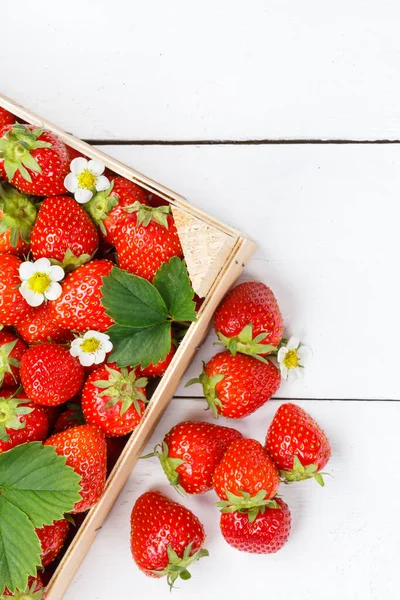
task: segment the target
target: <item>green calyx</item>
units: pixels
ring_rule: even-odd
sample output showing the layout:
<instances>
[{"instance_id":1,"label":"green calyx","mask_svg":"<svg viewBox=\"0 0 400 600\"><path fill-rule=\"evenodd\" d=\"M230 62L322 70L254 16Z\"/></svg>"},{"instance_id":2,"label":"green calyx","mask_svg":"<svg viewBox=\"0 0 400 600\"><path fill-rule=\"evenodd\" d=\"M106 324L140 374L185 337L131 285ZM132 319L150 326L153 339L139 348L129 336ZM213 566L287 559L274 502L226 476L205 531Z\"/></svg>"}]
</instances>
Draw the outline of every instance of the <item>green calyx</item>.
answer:
<instances>
[{"instance_id":1,"label":"green calyx","mask_svg":"<svg viewBox=\"0 0 400 600\"><path fill-rule=\"evenodd\" d=\"M0 210L3 214L0 223L0 234L10 231L10 242L12 247L16 247L20 237L24 242L29 243L31 230L36 219L37 209L33 201L33 197L20 192L12 186L6 183L0 183Z\"/></svg>"},{"instance_id":2,"label":"green calyx","mask_svg":"<svg viewBox=\"0 0 400 600\"><path fill-rule=\"evenodd\" d=\"M41 600L43 596L44 589L42 588L35 592L35 588L37 587L37 582L35 579L30 586L24 592L16 590L12 597L15 600ZM10 600L10 595L1 595L0 600Z\"/></svg>"},{"instance_id":3,"label":"green calyx","mask_svg":"<svg viewBox=\"0 0 400 600\"><path fill-rule=\"evenodd\" d=\"M73 252L69 249L67 249L64 256L62 262L52 258L49 259L52 265L56 265L61 266L66 274L67 274L91 260L92 256L88 254L84 253L79 256L75 256Z\"/></svg>"},{"instance_id":4,"label":"green calyx","mask_svg":"<svg viewBox=\"0 0 400 600\"><path fill-rule=\"evenodd\" d=\"M4 162L4 167L9 182L11 182L17 170L26 181L31 182L32 180L31 176L27 169L38 173L42 173L42 169L31 153L33 150L41 148L50 148L52 144L38 139L43 132L43 128L37 128L30 130L26 125L16 124L0 139L0 157Z\"/></svg>"},{"instance_id":5,"label":"green calyx","mask_svg":"<svg viewBox=\"0 0 400 600\"><path fill-rule=\"evenodd\" d=\"M192 542L190 542L184 551L182 558L180 558L170 545L167 550L169 564L164 570L160 571L155 570L150 572L160 577L165 576L167 577L167 581L171 591L177 579L187 580L191 578L191 575L188 568L192 563L199 560L204 557L209 556L209 552L205 549L201 549L191 555L192 546Z\"/></svg>"},{"instance_id":6,"label":"green calyx","mask_svg":"<svg viewBox=\"0 0 400 600\"><path fill-rule=\"evenodd\" d=\"M121 402L120 415L123 416L130 407L133 404L139 416L141 415L140 399L144 403L148 402L146 396L141 392L140 388L144 388L148 384L148 379L143 377L137 380L134 369L129 372L128 368L124 367L119 371L111 368L106 365L106 369L110 376L108 380L103 380L95 381L93 385L104 390L98 395L111 397L104 408L108 409Z\"/></svg>"},{"instance_id":7,"label":"green calyx","mask_svg":"<svg viewBox=\"0 0 400 600\"><path fill-rule=\"evenodd\" d=\"M11 367L19 368L20 362L16 359L11 357L10 355L14 348L18 340L14 340L5 344L0 347L0 387L3 383L5 373L10 373L13 375Z\"/></svg>"},{"instance_id":8,"label":"green calyx","mask_svg":"<svg viewBox=\"0 0 400 600\"><path fill-rule=\"evenodd\" d=\"M103 222L107 217L110 212L118 203L118 197L112 194L114 186L114 182L112 180L110 187L103 191L98 192L92 197L90 201L84 204L83 207L87 212L94 222L100 229L105 236L107 233Z\"/></svg>"},{"instance_id":9,"label":"green calyx","mask_svg":"<svg viewBox=\"0 0 400 600\"><path fill-rule=\"evenodd\" d=\"M264 514L266 508L280 508L278 503L275 500L266 498L267 494L266 490L261 490L254 496L252 498L248 492L240 490L238 495L234 494L225 489L225 493L228 499L227 501L222 500L215 504L220 508L222 513L230 513L237 512L246 513L250 522L254 521L259 513Z\"/></svg>"},{"instance_id":10,"label":"green calyx","mask_svg":"<svg viewBox=\"0 0 400 600\"><path fill-rule=\"evenodd\" d=\"M24 420L20 421L18 417L21 415L25 415L30 414L33 410L33 408L24 406L31 401L28 399L22 399L13 397L5 398L0 397L0 441L5 442L9 442L9 436L6 431L7 429L18 430L24 429L26 425L26 421Z\"/></svg>"},{"instance_id":11,"label":"green calyx","mask_svg":"<svg viewBox=\"0 0 400 600\"><path fill-rule=\"evenodd\" d=\"M268 363L269 360L260 355L276 353L278 349L274 346L260 343L269 335L269 332L264 332L253 338L253 327L250 323L242 329L238 336L230 338L224 335L218 330L217 335L220 341L219 343L228 349L234 357L237 352L251 356L264 363Z\"/></svg>"},{"instance_id":12,"label":"green calyx","mask_svg":"<svg viewBox=\"0 0 400 600\"><path fill-rule=\"evenodd\" d=\"M129 213L137 213L137 225L142 225L146 227L153 221L159 224L168 229L168 215L171 214L171 210L170 206L151 207L143 204L136 200L131 206L125 207L125 211Z\"/></svg>"},{"instance_id":13,"label":"green calyx","mask_svg":"<svg viewBox=\"0 0 400 600\"><path fill-rule=\"evenodd\" d=\"M203 371L198 378L194 378L189 380L184 386L187 387L197 383L201 384L203 388L203 392L206 400L208 404L208 409L211 409L214 417L216 420L219 416L218 409L221 409L223 406L221 401L218 397L218 394L216 388L217 384L221 382L224 378L224 374L220 374L209 377L205 371L204 369ZM203 363L203 369L205 368L205 363Z\"/></svg>"},{"instance_id":14,"label":"green calyx","mask_svg":"<svg viewBox=\"0 0 400 600\"><path fill-rule=\"evenodd\" d=\"M281 481L286 484L313 478L317 481L317 483L323 487L325 484L323 476L325 474L318 472L318 466L314 464L303 466L300 460L296 454L293 461L293 470L281 470L280 473Z\"/></svg>"},{"instance_id":15,"label":"green calyx","mask_svg":"<svg viewBox=\"0 0 400 600\"><path fill-rule=\"evenodd\" d=\"M179 483L179 476L177 469L184 461L181 459L169 457L169 450L168 445L164 442L161 444L156 445L153 452L140 458L148 458L156 456L159 460L164 472L168 479L170 484L182 495L187 494L183 487Z\"/></svg>"}]
</instances>

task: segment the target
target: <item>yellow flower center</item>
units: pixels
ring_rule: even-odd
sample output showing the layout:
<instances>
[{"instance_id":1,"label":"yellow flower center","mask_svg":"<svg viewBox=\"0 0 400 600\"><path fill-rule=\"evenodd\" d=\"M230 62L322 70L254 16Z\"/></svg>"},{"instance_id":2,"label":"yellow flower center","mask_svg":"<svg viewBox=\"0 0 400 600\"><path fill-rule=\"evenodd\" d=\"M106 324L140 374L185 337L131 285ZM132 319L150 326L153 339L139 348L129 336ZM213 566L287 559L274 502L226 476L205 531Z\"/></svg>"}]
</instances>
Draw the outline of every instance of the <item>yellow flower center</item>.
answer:
<instances>
[{"instance_id":1,"label":"yellow flower center","mask_svg":"<svg viewBox=\"0 0 400 600\"><path fill-rule=\"evenodd\" d=\"M96 174L90 170L89 169L85 169L78 175L77 176L79 187L82 188L88 189L90 190L94 188L97 178Z\"/></svg>"},{"instance_id":2,"label":"yellow flower center","mask_svg":"<svg viewBox=\"0 0 400 600\"><path fill-rule=\"evenodd\" d=\"M299 358L296 350L288 350L284 357L283 363L287 369L296 368L299 366Z\"/></svg>"},{"instance_id":3,"label":"yellow flower center","mask_svg":"<svg viewBox=\"0 0 400 600\"><path fill-rule=\"evenodd\" d=\"M36 272L28 281L28 287L36 293L43 294L47 289L51 283L51 280L48 274L40 272Z\"/></svg>"},{"instance_id":4,"label":"yellow flower center","mask_svg":"<svg viewBox=\"0 0 400 600\"><path fill-rule=\"evenodd\" d=\"M81 345L81 349L85 352L88 353L93 353L97 351L100 347L100 341L93 337L92 338L88 338L83 341Z\"/></svg>"}]
</instances>

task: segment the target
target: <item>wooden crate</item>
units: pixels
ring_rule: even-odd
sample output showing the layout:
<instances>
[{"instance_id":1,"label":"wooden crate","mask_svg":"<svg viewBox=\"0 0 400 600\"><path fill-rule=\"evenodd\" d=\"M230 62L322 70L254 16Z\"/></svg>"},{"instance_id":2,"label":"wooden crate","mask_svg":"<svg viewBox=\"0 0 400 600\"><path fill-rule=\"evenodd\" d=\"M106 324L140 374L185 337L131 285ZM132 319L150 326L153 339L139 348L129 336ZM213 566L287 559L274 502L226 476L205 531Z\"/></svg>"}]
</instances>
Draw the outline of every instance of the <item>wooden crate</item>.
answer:
<instances>
[{"instance_id":1,"label":"wooden crate","mask_svg":"<svg viewBox=\"0 0 400 600\"><path fill-rule=\"evenodd\" d=\"M236 280L255 249L254 242L227 226L192 206L181 196L134 170L97 149L67 133L0 94L0 105L28 123L44 127L57 135L67 144L88 157L98 159L111 170L165 199L170 203L182 246L192 284L196 292L204 301L198 314L198 320L192 324L180 345L167 371L161 380L151 398L142 421L130 438L107 481L104 493L96 506L92 508L62 559L47 588L46 600L60 600L124 485L157 423L177 388L184 373L199 346L208 332L214 311L227 291Z\"/></svg>"}]
</instances>

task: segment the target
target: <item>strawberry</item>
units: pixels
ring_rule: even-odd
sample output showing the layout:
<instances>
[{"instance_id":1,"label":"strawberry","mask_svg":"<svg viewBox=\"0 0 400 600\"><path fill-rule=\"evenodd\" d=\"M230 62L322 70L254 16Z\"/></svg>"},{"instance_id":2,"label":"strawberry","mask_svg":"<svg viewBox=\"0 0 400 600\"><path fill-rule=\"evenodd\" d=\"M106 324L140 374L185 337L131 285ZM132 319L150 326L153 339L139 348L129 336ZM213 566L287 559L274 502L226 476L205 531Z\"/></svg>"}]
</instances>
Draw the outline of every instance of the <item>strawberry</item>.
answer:
<instances>
[{"instance_id":1,"label":"strawberry","mask_svg":"<svg viewBox=\"0 0 400 600\"><path fill-rule=\"evenodd\" d=\"M0 183L0 253L6 253L18 255L26 254L29 250L30 236L31 230L36 218L37 210L32 197L20 192L7 183Z\"/></svg>"},{"instance_id":2,"label":"strawberry","mask_svg":"<svg viewBox=\"0 0 400 600\"><path fill-rule=\"evenodd\" d=\"M3 593L0 599L3 600L3 596L8 597L14 598L16 600L44 600L45 596L44 597L43 583L39 574L34 578L29 576L27 588L24 592L17 590L13 595L7 588Z\"/></svg>"},{"instance_id":3,"label":"strawberry","mask_svg":"<svg viewBox=\"0 0 400 600\"><path fill-rule=\"evenodd\" d=\"M14 333L9 332L2 330L4 331L0 331L0 387L2 386L7 387L17 385L20 383L19 369L21 357L27 348L26 344L17 337Z\"/></svg>"},{"instance_id":4,"label":"strawberry","mask_svg":"<svg viewBox=\"0 0 400 600\"><path fill-rule=\"evenodd\" d=\"M5 325L15 325L31 312L31 308L19 291L18 286L22 284L19 274L19 268L21 261L18 257L8 254L0 254L0 324Z\"/></svg>"},{"instance_id":5,"label":"strawberry","mask_svg":"<svg viewBox=\"0 0 400 600\"><path fill-rule=\"evenodd\" d=\"M274 417L268 430L266 438L265 449L274 460L281 471L281 476L285 484L313 477L320 485L324 486L324 481L320 471L326 466L331 454L330 443L324 432L310 415L296 404L287 403L280 406Z\"/></svg>"},{"instance_id":6,"label":"strawberry","mask_svg":"<svg viewBox=\"0 0 400 600\"><path fill-rule=\"evenodd\" d=\"M64 179L69 172L70 158L66 145L53 133L31 125L14 124L3 128L0 133L0 174L15 187L25 193L42 196L56 196L65 193Z\"/></svg>"},{"instance_id":7,"label":"strawberry","mask_svg":"<svg viewBox=\"0 0 400 600\"><path fill-rule=\"evenodd\" d=\"M83 512L94 506L99 499L104 489L106 477L106 443L104 435L97 429L90 425L82 425L51 436L44 444L54 446L57 454L62 455L66 457L66 464L74 469L81 477L80 486L81 484L81 500L75 504L73 512L76 513Z\"/></svg>"},{"instance_id":8,"label":"strawberry","mask_svg":"<svg viewBox=\"0 0 400 600\"><path fill-rule=\"evenodd\" d=\"M157 271L162 264L169 261L174 256L182 257L182 250L179 238L169 206L154 208L145 206L136 201L131 207L125 209L128 213L119 220L115 229L113 239L117 252L120 267L136 275L144 278L152 282Z\"/></svg>"},{"instance_id":9,"label":"strawberry","mask_svg":"<svg viewBox=\"0 0 400 600\"><path fill-rule=\"evenodd\" d=\"M116 437L110 437L106 438L107 448L107 475L109 475L117 462L130 436Z\"/></svg>"},{"instance_id":10,"label":"strawberry","mask_svg":"<svg viewBox=\"0 0 400 600\"><path fill-rule=\"evenodd\" d=\"M84 386L82 394L82 409L86 422L98 427L106 436L123 436L134 430L142 418L145 408L147 378L141 378L137 379L135 369L129 369L128 367L118 368L114 362L100 367L89 376Z\"/></svg>"},{"instance_id":11,"label":"strawberry","mask_svg":"<svg viewBox=\"0 0 400 600\"><path fill-rule=\"evenodd\" d=\"M41 204L31 236L31 250L35 260L44 257L51 259L62 266L65 271L71 270L89 261L96 250L98 245L98 237L97 230L93 222L83 208L73 199L67 196L56 196L45 199Z\"/></svg>"},{"instance_id":12,"label":"strawberry","mask_svg":"<svg viewBox=\"0 0 400 600\"><path fill-rule=\"evenodd\" d=\"M260 357L276 351L283 334L283 319L275 297L271 290L264 284L260 282L248 282L236 286L225 298L217 310L215 317L214 328L221 342L234 354L238 352Z\"/></svg>"},{"instance_id":13,"label":"strawberry","mask_svg":"<svg viewBox=\"0 0 400 600\"><path fill-rule=\"evenodd\" d=\"M61 415L63 411L64 407L64 405L59 405L55 406L41 406L41 407L45 412L47 416L49 423L49 432L52 432L54 428L57 421Z\"/></svg>"},{"instance_id":14,"label":"strawberry","mask_svg":"<svg viewBox=\"0 0 400 600\"><path fill-rule=\"evenodd\" d=\"M204 529L198 518L189 510L183 506L171 500L158 491L150 491L140 496L135 503L131 515L131 549L133 558L138 567L147 575L151 577L166 577L171 590L178 577L184 580L191 578L187 569L195 561L209 555L208 551L202 548L205 541L205 534Z\"/></svg>"},{"instance_id":15,"label":"strawberry","mask_svg":"<svg viewBox=\"0 0 400 600\"><path fill-rule=\"evenodd\" d=\"M30 401L23 392L15 394L8 390L2 390L0 400L0 453L24 443L36 441L43 441L47 436L49 425L47 415L43 409Z\"/></svg>"},{"instance_id":16,"label":"strawberry","mask_svg":"<svg viewBox=\"0 0 400 600\"><path fill-rule=\"evenodd\" d=\"M55 321L63 328L83 332L92 329L104 333L113 323L112 319L107 315L101 303L102 295L101 290L102 278L110 273L113 264L106 260L94 260L80 267L67 276L62 285L62 295L55 301L51 303L51 313Z\"/></svg>"},{"instance_id":17,"label":"strawberry","mask_svg":"<svg viewBox=\"0 0 400 600\"><path fill-rule=\"evenodd\" d=\"M279 387L281 381L279 371L272 362L262 362L250 356L239 354L234 355L226 351L217 354L205 365L203 372L199 377L188 381L187 386L197 383L202 383L205 398L215 417L222 416L236 419L248 416L269 400Z\"/></svg>"},{"instance_id":18,"label":"strawberry","mask_svg":"<svg viewBox=\"0 0 400 600\"><path fill-rule=\"evenodd\" d=\"M67 409L63 412L59 416L54 426L54 433L59 433L73 427L79 426L84 424L85 422L81 406L72 402L67 404Z\"/></svg>"},{"instance_id":19,"label":"strawberry","mask_svg":"<svg viewBox=\"0 0 400 600\"><path fill-rule=\"evenodd\" d=\"M61 519L48 526L44 526L36 530L42 550L41 557L42 566L44 567L51 563L59 554L63 547L67 537L70 523L67 519Z\"/></svg>"},{"instance_id":20,"label":"strawberry","mask_svg":"<svg viewBox=\"0 0 400 600\"><path fill-rule=\"evenodd\" d=\"M175 354L176 350L175 346L172 344L169 352L164 360L160 361L154 366L151 362L145 369L138 369L141 376L148 378L160 377L164 374L172 360Z\"/></svg>"},{"instance_id":21,"label":"strawberry","mask_svg":"<svg viewBox=\"0 0 400 600\"><path fill-rule=\"evenodd\" d=\"M72 332L64 328L54 321L50 303L45 303L35 308L31 308L31 312L26 315L23 320L19 321L16 328L18 334L27 344L35 344L50 341L61 344L74 339Z\"/></svg>"},{"instance_id":22,"label":"strawberry","mask_svg":"<svg viewBox=\"0 0 400 600\"><path fill-rule=\"evenodd\" d=\"M247 512L250 520L254 520L259 512L263 512L266 506L276 507L275 501L270 502L277 492L280 481L277 467L258 441L250 439L238 439L232 443L216 468L213 477L213 488L222 501L216 505L222 507L222 512Z\"/></svg>"},{"instance_id":23,"label":"strawberry","mask_svg":"<svg viewBox=\"0 0 400 600\"><path fill-rule=\"evenodd\" d=\"M92 219L98 226L106 242L113 245L113 235L118 222L122 216L126 214L124 208L133 205L136 201L141 204L148 205L148 197L146 191L134 183L122 177L114 177L109 188L104 191L96 193L90 201L84 204L84 208L88 213Z\"/></svg>"},{"instance_id":24,"label":"strawberry","mask_svg":"<svg viewBox=\"0 0 400 600\"><path fill-rule=\"evenodd\" d=\"M290 534L291 526L291 517L289 509L287 505L281 498L276 498L277 508L267 508L263 513L259 513L253 522L250 520L248 515L240 512L222 513L220 519L220 526L221 532L226 542L233 547L241 551L260 554L271 554L276 552L282 548L287 541Z\"/></svg>"},{"instance_id":25,"label":"strawberry","mask_svg":"<svg viewBox=\"0 0 400 600\"><path fill-rule=\"evenodd\" d=\"M0 106L0 130L1 130L6 127L5 126L13 124L16 122L16 119L14 115L13 115L8 111L7 110Z\"/></svg>"},{"instance_id":26,"label":"strawberry","mask_svg":"<svg viewBox=\"0 0 400 600\"><path fill-rule=\"evenodd\" d=\"M191 494L198 494L206 492L213 488L212 479L216 467L233 441L242 438L242 434L234 429L203 422L187 421L176 425L167 433L160 447L160 451L155 450L153 454L148 456L156 455L159 459L162 467L170 483L179 491Z\"/></svg>"},{"instance_id":27,"label":"strawberry","mask_svg":"<svg viewBox=\"0 0 400 600\"><path fill-rule=\"evenodd\" d=\"M51 343L44 343L29 348L23 355L20 362L20 375L22 384L26 393L31 400L41 405L48 406L56 406L70 399L79 392L83 384L84 376L83 369L77 358L71 356L68 350L58 345Z\"/></svg>"}]
</instances>

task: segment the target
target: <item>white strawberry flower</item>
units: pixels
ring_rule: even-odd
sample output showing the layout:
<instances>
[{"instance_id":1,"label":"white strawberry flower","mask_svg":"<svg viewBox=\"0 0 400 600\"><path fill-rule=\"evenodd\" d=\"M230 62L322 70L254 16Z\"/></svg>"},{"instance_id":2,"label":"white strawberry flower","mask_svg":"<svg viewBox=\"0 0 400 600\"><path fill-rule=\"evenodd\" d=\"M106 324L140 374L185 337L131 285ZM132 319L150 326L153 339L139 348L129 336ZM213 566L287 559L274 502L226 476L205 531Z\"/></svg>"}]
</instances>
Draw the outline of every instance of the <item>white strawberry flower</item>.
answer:
<instances>
[{"instance_id":1,"label":"white strawberry flower","mask_svg":"<svg viewBox=\"0 0 400 600\"><path fill-rule=\"evenodd\" d=\"M36 307L40 305L46 300L52 301L58 299L62 292L61 284L57 283L64 278L64 270L59 266L52 266L48 258L40 258L34 262L26 261L19 266L19 275L22 283L18 289L26 301L31 306Z\"/></svg>"},{"instance_id":2,"label":"white strawberry flower","mask_svg":"<svg viewBox=\"0 0 400 600\"><path fill-rule=\"evenodd\" d=\"M277 358L280 368L281 375L283 379L287 379L292 376L301 377L304 373L304 369L309 362L312 356L312 352L310 348L301 344L297 338L292 336L285 345L280 348L278 352Z\"/></svg>"},{"instance_id":3,"label":"white strawberry flower","mask_svg":"<svg viewBox=\"0 0 400 600\"><path fill-rule=\"evenodd\" d=\"M70 354L74 357L78 358L82 366L90 366L94 364L100 364L105 360L106 354L112 350L113 346L108 335L97 331L89 330L81 337L79 337L72 341L70 349Z\"/></svg>"},{"instance_id":4,"label":"white strawberry flower","mask_svg":"<svg viewBox=\"0 0 400 600\"><path fill-rule=\"evenodd\" d=\"M108 178L103 175L105 167L101 162L95 159L89 160L79 157L72 160L70 164L70 168L71 172L64 178L64 185L69 192L73 193L76 201L80 204L84 204L92 198L95 192L103 191L109 188L110 184Z\"/></svg>"}]
</instances>

